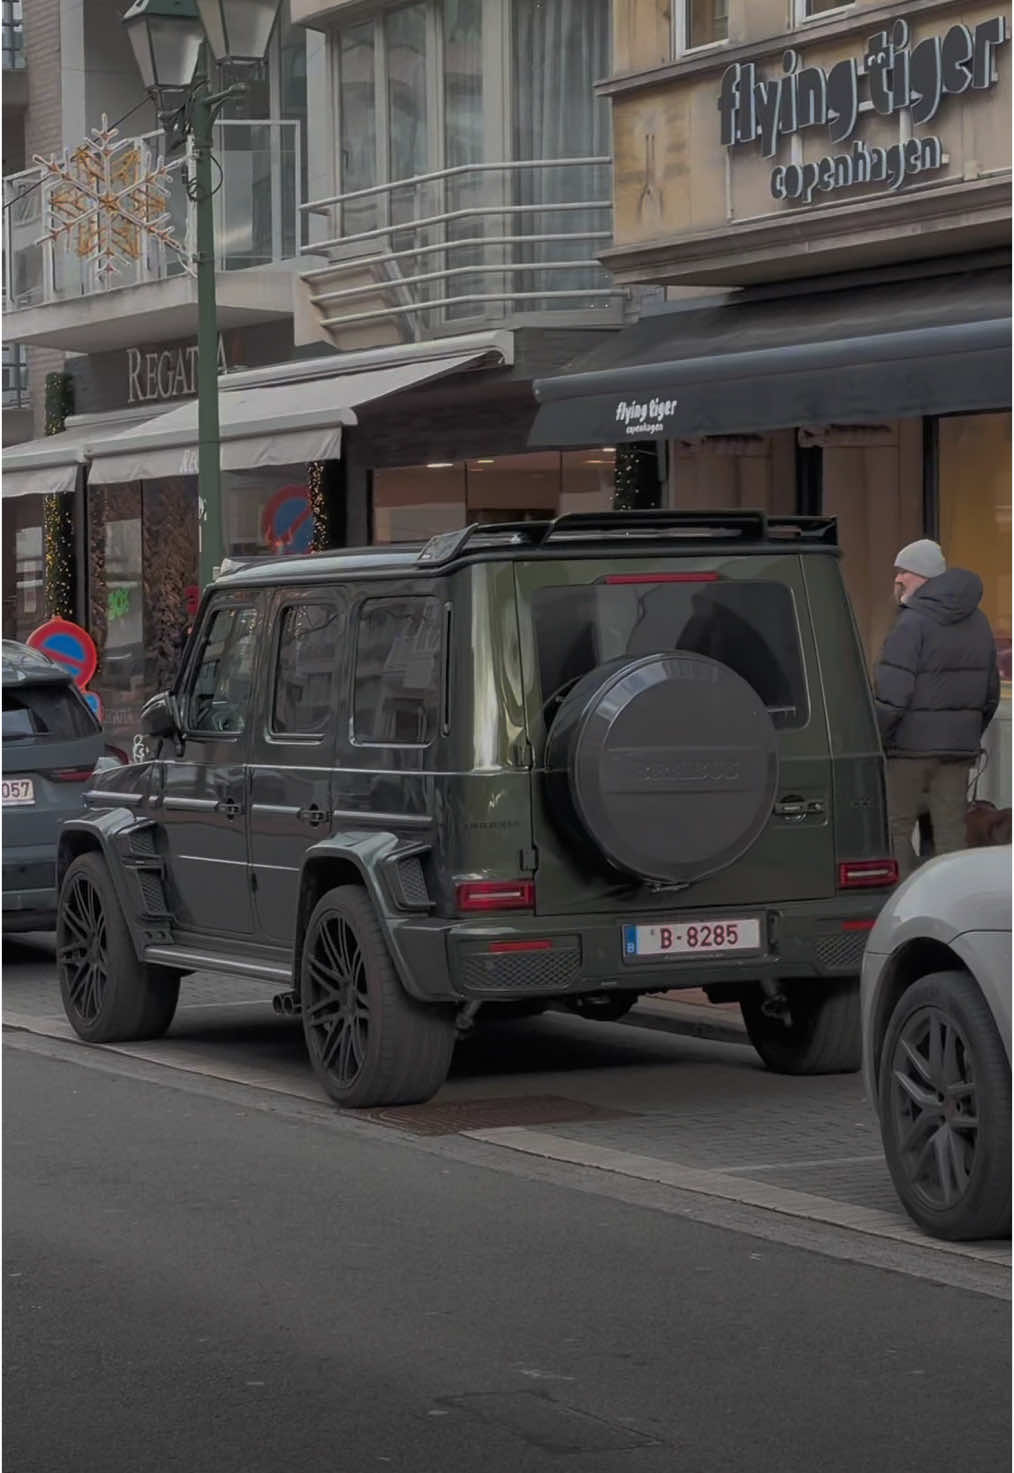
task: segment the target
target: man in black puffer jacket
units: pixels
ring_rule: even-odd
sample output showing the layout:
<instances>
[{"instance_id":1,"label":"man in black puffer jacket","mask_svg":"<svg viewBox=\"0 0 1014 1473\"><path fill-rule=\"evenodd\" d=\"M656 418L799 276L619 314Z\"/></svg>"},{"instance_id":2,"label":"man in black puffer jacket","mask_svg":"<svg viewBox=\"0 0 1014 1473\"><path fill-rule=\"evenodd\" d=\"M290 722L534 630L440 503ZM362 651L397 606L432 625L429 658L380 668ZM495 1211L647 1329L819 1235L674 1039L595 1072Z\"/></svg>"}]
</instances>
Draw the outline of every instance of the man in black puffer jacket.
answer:
<instances>
[{"instance_id":1,"label":"man in black puffer jacket","mask_svg":"<svg viewBox=\"0 0 1014 1473\"><path fill-rule=\"evenodd\" d=\"M980 578L969 570L949 569L938 544L924 538L902 549L895 561L895 595L901 607L875 669L874 682L878 723L887 759L888 798L892 843L903 879L917 866L911 836L921 810L930 812L937 855L963 848L969 769L979 753L982 736L998 705L999 689L995 641L988 620L979 608L983 590Z\"/></svg>"}]
</instances>

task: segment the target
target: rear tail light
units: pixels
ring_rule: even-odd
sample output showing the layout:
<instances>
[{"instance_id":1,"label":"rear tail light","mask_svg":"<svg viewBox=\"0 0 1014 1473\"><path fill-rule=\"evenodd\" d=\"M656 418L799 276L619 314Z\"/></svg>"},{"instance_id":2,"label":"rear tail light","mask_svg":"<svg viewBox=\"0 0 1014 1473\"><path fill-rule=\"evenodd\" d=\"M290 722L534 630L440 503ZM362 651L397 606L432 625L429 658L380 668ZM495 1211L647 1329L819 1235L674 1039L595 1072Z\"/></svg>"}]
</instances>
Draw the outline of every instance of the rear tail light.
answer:
<instances>
[{"instance_id":1,"label":"rear tail light","mask_svg":"<svg viewBox=\"0 0 1014 1473\"><path fill-rule=\"evenodd\" d=\"M897 861L890 859L878 859L876 860L850 861L840 863L838 867L838 888L843 889L872 888L890 888L898 883L899 874Z\"/></svg>"},{"instance_id":2,"label":"rear tail light","mask_svg":"<svg viewBox=\"0 0 1014 1473\"><path fill-rule=\"evenodd\" d=\"M457 888L457 906L461 912L482 912L512 910L534 910L535 896L534 882L527 880L512 880L508 881L478 881L459 884Z\"/></svg>"},{"instance_id":3,"label":"rear tail light","mask_svg":"<svg viewBox=\"0 0 1014 1473\"><path fill-rule=\"evenodd\" d=\"M48 780L56 782L79 783L86 782L92 778L94 769L87 766L85 767L53 769L46 773Z\"/></svg>"}]
</instances>

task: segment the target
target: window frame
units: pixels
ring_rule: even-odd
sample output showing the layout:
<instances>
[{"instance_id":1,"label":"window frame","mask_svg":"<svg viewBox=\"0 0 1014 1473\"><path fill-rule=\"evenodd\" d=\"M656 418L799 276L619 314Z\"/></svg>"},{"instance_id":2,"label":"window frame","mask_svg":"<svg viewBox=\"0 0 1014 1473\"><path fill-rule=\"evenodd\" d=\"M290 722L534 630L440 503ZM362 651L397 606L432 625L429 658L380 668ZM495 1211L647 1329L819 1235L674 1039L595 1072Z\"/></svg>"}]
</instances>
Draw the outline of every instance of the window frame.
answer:
<instances>
[{"instance_id":1,"label":"window frame","mask_svg":"<svg viewBox=\"0 0 1014 1473\"><path fill-rule=\"evenodd\" d=\"M264 729L266 738L270 743L281 745L321 746L334 741L337 730L338 705L344 686L341 647L336 653L331 685L332 713L327 725L320 732L282 732L275 727L276 695L283 628L286 615L297 609L311 607L328 608L341 619L344 638L347 642L349 623L346 608L330 589L309 590L304 594L289 589L280 595L273 610L268 675L264 683L265 712Z\"/></svg>"},{"instance_id":2,"label":"window frame","mask_svg":"<svg viewBox=\"0 0 1014 1473\"><path fill-rule=\"evenodd\" d=\"M672 50L674 58L693 57L719 51L729 46L730 42L729 36L720 39L691 46L689 42L690 29L689 18L689 10L692 0L677 0L672 7ZM796 4L803 0L795 0Z\"/></svg>"},{"instance_id":3,"label":"window frame","mask_svg":"<svg viewBox=\"0 0 1014 1473\"><path fill-rule=\"evenodd\" d=\"M223 741L236 742L250 737L252 722L250 718L255 710L261 659L256 649L251 670L251 698L247 718L241 731L231 732L194 728L191 724L191 700L195 681L215 618L223 611L232 611L237 615L248 608L263 616L263 601L258 592L247 595L237 593L216 598L207 605L198 627L189 658L173 693L177 701L185 741L214 742Z\"/></svg>"},{"instance_id":4,"label":"window frame","mask_svg":"<svg viewBox=\"0 0 1014 1473\"><path fill-rule=\"evenodd\" d=\"M336 26L328 31L330 92L333 100L334 135L334 193L343 193L342 145L343 114L340 64L342 31L368 23L373 31L375 137L374 165L375 187L396 182L390 170L389 94L384 16L412 4L422 4L426 13L426 33L427 173L438 172L446 167L444 72L444 20L442 0L403 0L403 4L385 7L373 15ZM483 163L510 159L513 90L510 0L482 0ZM377 193L377 229L389 225L389 195Z\"/></svg>"},{"instance_id":5,"label":"window frame","mask_svg":"<svg viewBox=\"0 0 1014 1473\"><path fill-rule=\"evenodd\" d=\"M836 17L843 13L848 12L854 13L856 8L856 0L839 0L839 3L828 9L821 12L812 13L807 9L812 0L793 0L793 19L796 27L801 27L816 24Z\"/></svg>"},{"instance_id":6,"label":"window frame","mask_svg":"<svg viewBox=\"0 0 1014 1473\"><path fill-rule=\"evenodd\" d=\"M422 752L428 750L443 734L443 716L448 673L447 646L448 624L445 604L434 590L368 593L358 600L349 623L351 660L349 673L348 740L352 750L382 749L392 751ZM381 602L416 603L431 603L434 607L440 642L435 658L439 671L430 717L430 733L427 740L422 742L368 740L357 735L357 699L359 663L359 647L364 612L372 604Z\"/></svg>"}]
</instances>

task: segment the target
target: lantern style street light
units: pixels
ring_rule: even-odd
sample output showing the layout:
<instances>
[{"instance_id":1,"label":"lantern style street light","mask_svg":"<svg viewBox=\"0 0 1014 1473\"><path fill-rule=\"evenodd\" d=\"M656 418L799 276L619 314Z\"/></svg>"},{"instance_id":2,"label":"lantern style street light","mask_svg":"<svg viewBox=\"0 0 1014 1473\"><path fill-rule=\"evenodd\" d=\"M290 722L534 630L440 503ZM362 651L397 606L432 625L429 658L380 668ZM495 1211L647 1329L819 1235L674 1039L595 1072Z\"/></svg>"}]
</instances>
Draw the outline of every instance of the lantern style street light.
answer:
<instances>
[{"instance_id":1,"label":"lantern style street light","mask_svg":"<svg viewBox=\"0 0 1014 1473\"><path fill-rule=\"evenodd\" d=\"M212 172L213 125L225 102L247 91L241 82L215 93L209 85L210 63L201 64L202 54L219 63L255 65L264 60L281 0L136 0L122 18L135 53L144 86L157 102L160 119L175 139L192 138L194 176L187 193L196 206L198 309L198 435L200 578L203 587L212 581L224 555L221 485L218 386L218 348Z\"/></svg>"}]
</instances>

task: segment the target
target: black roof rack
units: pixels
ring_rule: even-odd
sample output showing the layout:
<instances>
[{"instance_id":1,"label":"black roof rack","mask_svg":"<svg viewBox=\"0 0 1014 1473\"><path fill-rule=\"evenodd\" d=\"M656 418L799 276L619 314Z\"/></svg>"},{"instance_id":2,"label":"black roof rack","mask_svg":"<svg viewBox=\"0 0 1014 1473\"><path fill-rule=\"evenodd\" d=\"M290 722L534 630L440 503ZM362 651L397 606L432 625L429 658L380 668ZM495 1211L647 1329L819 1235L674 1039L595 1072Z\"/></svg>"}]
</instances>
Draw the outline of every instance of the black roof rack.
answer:
<instances>
[{"instance_id":1,"label":"black roof rack","mask_svg":"<svg viewBox=\"0 0 1014 1473\"><path fill-rule=\"evenodd\" d=\"M418 556L419 564L441 567L477 550L478 545L540 548L553 541L596 538L626 542L642 538L687 546L701 541L749 544L796 541L810 545L837 546L837 525L834 517L770 516L760 510L740 511L629 510L600 513L568 513L549 521L490 524L477 523L430 539Z\"/></svg>"}]
</instances>

